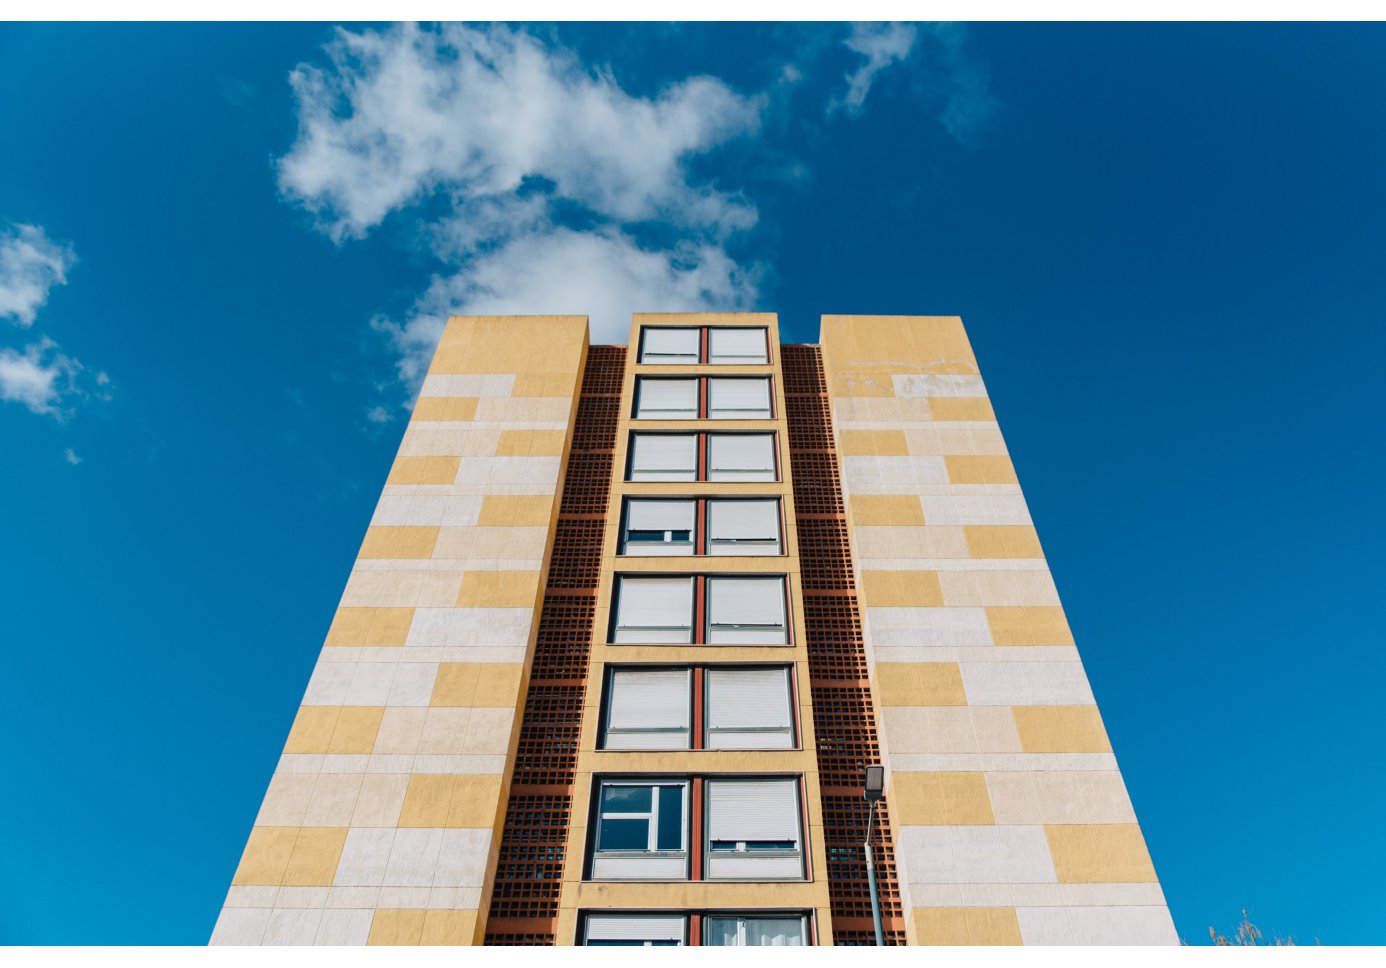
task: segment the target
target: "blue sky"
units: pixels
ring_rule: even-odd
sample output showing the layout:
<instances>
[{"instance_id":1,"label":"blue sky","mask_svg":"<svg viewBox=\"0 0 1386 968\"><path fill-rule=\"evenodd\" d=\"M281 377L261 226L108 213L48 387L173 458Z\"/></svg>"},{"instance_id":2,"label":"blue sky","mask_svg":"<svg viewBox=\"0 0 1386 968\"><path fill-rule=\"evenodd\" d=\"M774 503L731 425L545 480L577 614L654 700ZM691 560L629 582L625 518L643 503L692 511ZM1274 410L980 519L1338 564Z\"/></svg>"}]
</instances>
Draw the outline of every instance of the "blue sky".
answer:
<instances>
[{"instance_id":1,"label":"blue sky","mask_svg":"<svg viewBox=\"0 0 1386 968\"><path fill-rule=\"evenodd\" d=\"M351 26L0 26L0 628L6 781L0 943L203 943L208 935L401 433L416 370L447 311L589 312L597 341L623 339L630 311L709 307L778 310L786 339L815 341L820 313L961 314L968 327L1181 935L1194 944L1233 926L1243 906L1265 930L1333 943L1384 943L1383 715L1381 359L1386 348L1386 30L1361 26L971 26L964 27L572 26L427 31Z\"/></svg>"}]
</instances>

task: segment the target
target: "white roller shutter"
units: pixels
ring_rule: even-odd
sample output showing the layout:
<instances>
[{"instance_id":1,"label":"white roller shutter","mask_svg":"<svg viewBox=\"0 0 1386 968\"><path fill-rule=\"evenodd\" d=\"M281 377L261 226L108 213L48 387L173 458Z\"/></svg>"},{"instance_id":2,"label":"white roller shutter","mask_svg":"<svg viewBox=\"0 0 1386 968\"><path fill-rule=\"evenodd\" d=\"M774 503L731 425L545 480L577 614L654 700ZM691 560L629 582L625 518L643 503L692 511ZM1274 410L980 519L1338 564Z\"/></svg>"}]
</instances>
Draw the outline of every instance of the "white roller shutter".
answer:
<instances>
[{"instance_id":1,"label":"white roller shutter","mask_svg":"<svg viewBox=\"0 0 1386 968\"><path fill-rule=\"evenodd\" d=\"M709 669L706 675L707 693L707 749L785 749L793 747L792 713L787 670L783 668L769 669Z\"/></svg>"},{"instance_id":2,"label":"white roller shutter","mask_svg":"<svg viewBox=\"0 0 1386 968\"><path fill-rule=\"evenodd\" d=\"M616 670L612 675L606 739L605 749L685 749L689 747L690 715L690 696L689 669L654 669L650 670Z\"/></svg>"},{"instance_id":3,"label":"white roller shutter","mask_svg":"<svg viewBox=\"0 0 1386 968\"><path fill-rule=\"evenodd\" d=\"M798 782L794 777L758 780L733 780L717 779L708 781L708 840L730 842L763 841L788 841L798 845L800 841Z\"/></svg>"},{"instance_id":4,"label":"white roller shutter","mask_svg":"<svg viewBox=\"0 0 1386 968\"><path fill-rule=\"evenodd\" d=\"M745 578L709 577L708 585L709 644L787 644L783 578Z\"/></svg>"},{"instance_id":5,"label":"white roller shutter","mask_svg":"<svg viewBox=\"0 0 1386 968\"><path fill-rule=\"evenodd\" d=\"M776 479L775 467L774 434L709 434L709 466L708 479L714 481L772 481Z\"/></svg>"},{"instance_id":6,"label":"white roller shutter","mask_svg":"<svg viewBox=\"0 0 1386 968\"><path fill-rule=\"evenodd\" d=\"M683 945L685 937L685 917L680 915L648 915L598 914L594 913L587 916L586 935L587 941L674 941Z\"/></svg>"},{"instance_id":7,"label":"white roller shutter","mask_svg":"<svg viewBox=\"0 0 1386 968\"><path fill-rule=\"evenodd\" d=\"M778 500L714 500L709 503L708 554L713 555L776 555L780 553L780 517Z\"/></svg>"},{"instance_id":8,"label":"white roller shutter","mask_svg":"<svg viewBox=\"0 0 1386 968\"><path fill-rule=\"evenodd\" d=\"M712 328L709 333L709 362L715 364L762 364L768 362L767 343L767 330L756 328Z\"/></svg>"},{"instance_id":9,"label":"white roller shutter","mask_svg":"<svg viewBox=\"0 0 1386 968\"><path fill-rule=\"evenodd\" d=\"M653 328L647 327L642 329L643 337L640 363L667 364L698 364L700 355L700 331L696 329L664 328Z\"/></svg>"},{"instance_id":10,"label":"white roller shutter","mask_svg":"<svg viewBox=\"0 0 1386 968\"><path fill-rule=\"evenodd\" d=\"M770 382L768 378L710 378L709 383L709 417L719 419L746 419L769 418L771 413L770 394Z\"/></svg>"},{"instance_id":11,"label":"white roller shutter","mask_svg":"<svg viewBox=\"0 0 1386 968\"><path fill-rule=\"evenodd\" d=\"M628 530L657 531L693 531L695 502L691 500L643 500L633 499L628 502L627 519Z\"/></svg>"},{"instance_id":12,"label":"white roller shutter","mask_svg":"<svg viewBox=\"0 0 1386 968\"><path fill-rule=\"evenodd\" d=\"M697 415L698 388L696 379L654 379L641 377L637 381L637 419L695 419Z\"/></svg>"},{"instance_id":13,"label":"white roller shutter","mask_svg":"<svg viewBox=\"0 0 1386 968\"><path fill-rule=\"evenodd\" d=\"M618 587L616 642L690 643L693 605L693 581L692 577L658 578L622 577Z\"/></svg>"},{"instance_id":14,"label":"white roller shutter","mask_svg":"<svg viewBox=\"0 0 1386 968\"><path fill-rule=\"evenodd\" d=\"M631 474L632 481L695 481L697 474L697 436L690 434L634 434Z\"/></svg>"}]
</instances>

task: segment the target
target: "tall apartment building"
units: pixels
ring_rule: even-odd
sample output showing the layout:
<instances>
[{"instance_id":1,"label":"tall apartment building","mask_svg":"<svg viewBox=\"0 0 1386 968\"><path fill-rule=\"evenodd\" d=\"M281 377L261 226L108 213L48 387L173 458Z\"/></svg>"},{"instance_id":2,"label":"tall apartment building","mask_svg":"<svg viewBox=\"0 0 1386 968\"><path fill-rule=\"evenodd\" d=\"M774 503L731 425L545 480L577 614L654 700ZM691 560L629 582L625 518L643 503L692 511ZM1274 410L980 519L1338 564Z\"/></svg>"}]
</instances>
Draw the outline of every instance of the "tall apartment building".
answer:
<instances>
[{"instance_id":1,"label":"tall apartment building","mask_svg":"<svg viewBox=\"0 0 1386 968\"><path fill-rule=\"evenodd\" d=\"M446 328L215 928L213 944L874 944L862 842L868 818L862 769L882 764L888 779L873 838L887 944L1175 943L1175 931L961 321L954 317L823 317L820 345L781 345L773 314L636 315L628 347L589 346L585 317L454 317Z\"/></svg>"}]
</instances>

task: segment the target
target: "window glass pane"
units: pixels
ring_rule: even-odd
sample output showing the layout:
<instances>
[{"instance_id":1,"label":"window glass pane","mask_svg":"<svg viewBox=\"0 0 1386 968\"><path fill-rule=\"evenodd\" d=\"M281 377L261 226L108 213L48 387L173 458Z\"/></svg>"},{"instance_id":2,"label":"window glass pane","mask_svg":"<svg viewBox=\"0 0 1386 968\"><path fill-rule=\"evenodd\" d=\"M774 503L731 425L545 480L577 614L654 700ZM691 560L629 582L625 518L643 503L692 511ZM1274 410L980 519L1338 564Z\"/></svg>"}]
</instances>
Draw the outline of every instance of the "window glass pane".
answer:
<instances>
[{"instance_id":1,"label":"window glass pane","mask_svg":"<svg viewBox=\"0 0 1386 968\"><path fill-rule=\"evenodd\" d=\"M644 327L642 331L642 353L640 362L660 364L695 364L699 362L700 334L699 329L665 328Z\"/></svg>"},{"instance_id":2,"label":"window glass pane","mask_svg":"<svg viewBox=\"0 0 1386 968\"><path fill-rule=\"evenodd\" d=\"M709 382L709 417L723 419L741 419L768 418L770 414L770 382L768 378L711 378Z\"/></svg>"},{"instance_id":3,"label":"window glass pane","mask_svg":"<svg viewBox=\"0 0 1386 968\"><path fill-rule=\"evenodd\" d=\"M712 555L772 555L780 553L780 518L778 500L714 500L709 503L708 553Z\"/></svg>"},{"instance_id":4,"label":"window glass pane","mask_svg":"<svg viewBox=\"0 0 1386 968\"><path fill-rule=\"evenodd\" d=\"M636 417L644 419L693 419L697 417L697 379L655 379L642 377L637 379L637 406Z\"/></svg>"},{"instance_id":5,"label":"window glass pane","mask_svg":"<svg viewBox=\"0 0 1386 968\"><path fill-rule=\"evenodd\" d=\"M758 328L714 328L709 331L709 362L716 364L752 364L768 362L767 347L767 330Z\"/></svg>"},{"instance_id":6,"label":"window glass pane","mask_svg":"<svg viewBox=\"0 0 1386 968\"><path fill-rule=\"evenodd\" d=\"M787 644L783 579L778 577L754 578L709 577L708 582L708 643L713 644Z\"/></svg>"},{"instance_id":7,"label":"window glass pane","mask_svg":"<svg viewBox=\"0 0 1386 968\"><path fill-rule=\"evenodd\" d=\"M684 846L683 827L683 787L659 787L659 813L657 837L657 850L682 850Z\"/></svg>"},{"instance_id":8,"label":"window glass pane","mask_svg":"<svg viewBox=\"0 0 1386 968\"><path fill-rule=\"evenodd\" d=\"M738 921L734 918L708 918L706 922L707 926L707 944L711 946L735 946L739 944L738 931Z\"/></svg>"},{"instance_id":9,"label":"window glass pane","mask_svg":"<svg viewBox=\"0 0 1386 968\"><path fill-rule=\"evenodd\" d=\"M689 434L635 434L633 440L631 466L631 481L646 481L695 480L697 472L697 436Z\"/></svg>"},{"instance_id":10,"label":"window glass pane","mask_svg":"<svg viewBox=\"0 0 1386 968\"><path fill-rule=\"evenodd\" d=\"M663 578L636 578L627 576L619 579L615 642L687 643L692 640L693 579L689 577Z\"/></svg>"},{"instance_id":11,"label":"window glass pane","mask_svg":"<svg viewBox=\"0 0 1386 968\"><path fill-rule=\"evenodd\" d=\"M743 920L744 944L748 946L800 946L804 945L803 918L747 918Z\"/></svg>"},{"instance_id":12,"label":"window glass pane","mask_svg":"<svg viewBox=\"0 0 1386 968\"><path fill-rule=\"evenodd\" d=\"M652 788L648 786L632 785L608 785L602 789L602 814L621 813L650 813L652 809Z\"/></svg>"},{"instance_id":13,"label":"window glass pane","mask_svg":"<svg viewBox=\"0 0 1386 968\"><path fill-rule=\"evenodd\" d=\"M709 480L716 481L775 481L774 434L709 434Z\"/></svg>"},{"instance_id":14,"label":"window glass pane","mask_svg":"<svg viewBox=\"0 0 1386 968\"><path fill-rule=\"evenodd\" d=\"M648 850L649 821L638 819L612 819L602 818L599 830L599 850Z\"/></svg>"},{"instance_id":15,"label":"window glass pane","mask_svg":"<svg viewBox=\"0 0 1386 968\"><path fill-rule=\"evenodd\" d=\"M631 499L626 504L626 525L622 553L629 555L691 555L693 551L693 534L696 505L691 499L682 501Z\"/></svg>"}]
</instances>

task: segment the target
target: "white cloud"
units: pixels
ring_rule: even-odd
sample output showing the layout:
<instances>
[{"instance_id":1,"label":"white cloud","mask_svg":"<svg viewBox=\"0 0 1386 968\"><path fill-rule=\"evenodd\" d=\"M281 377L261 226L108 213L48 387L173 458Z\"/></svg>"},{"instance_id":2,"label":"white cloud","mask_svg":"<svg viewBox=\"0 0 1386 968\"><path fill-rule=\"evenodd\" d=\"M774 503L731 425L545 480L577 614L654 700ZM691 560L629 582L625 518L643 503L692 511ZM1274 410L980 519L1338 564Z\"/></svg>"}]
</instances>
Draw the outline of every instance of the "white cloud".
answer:
<instances>
[{"instance_id":1,"label":"white cloud","mask_svg":"<svg viewBox=\"0 0 1386 968\"><path fill-rule=\"evenodd\" d=\"M42 338L30 344L21 354L9 348L0 348L0 400L18 402L36 414L63 415L61 406L65 399L78 393L77 380L84 369L79 362L65 355L52 340Z\"/></svg>"},{"instance_id":2,"label":"white cloud","mask_svg":"<svg viewBox=\"0 0 1386 968\"><path fill-rule=\"evenodd\" d=\"M417 387L447 315L455 313L569 313L590 315L594 340L622 342L633 311L749 307L757 299L759 271L739 264L727 251L732 238L756 225L757 211L743 196L691 175L688 163L695 157L758 130L764 98L742 96L714 77L689 77L648 98L629 95L609 72L586 70L572 53L515 28L448 25L433 30L403 24L384 31L340 32L326 48L330 68L301 65L289 76L300 110L298 138L278 166L283 196L312 213L320 229L337 243L363 237L394 213L428 199L445 203L417 231L443 266L402 322L384 315L371 321L396 353L399 378L411 390Z\"/></svg>"},{"instance_id":3,"label":"white cloud","mask_svg":"<svg viewBox=\"0 0 1386 968\"><path fill-rule=\"evenodd\" d=\"M885 68L908 57L916 43L917 31L913 25L896 23L853 23L848 36L843 42L846 47L865 58L866 62L846 77L848 88L842 98L830 105L830 109L843 108L850 113L860 113L876 75Z\"/></svg>"},{"instance_id":4,"label":"white cloud","mask_svg":"<svg viewBox=\"0 0 1386 968\"><path fill-rule=\"evenodd\" d=\"M76 454L74 450L68 447L65 452L65 460L70 464L74 466L82 464L82 458Z\"/></svg>"},{"instance_id":5,"label":"white cloud","mask_svg":"<svg viewBox=\"0 0 1386 968\"><path fill-rule=\"evenodd\" d=\"M0 235L0 317L9 317L21 327L28 327L32 325L40 308L46 303L50 288L67 283L67 273L77 259L70 247L56 243L49 239L42 227L24 224L13 224Z\"/></svg>"}]
</instances>

